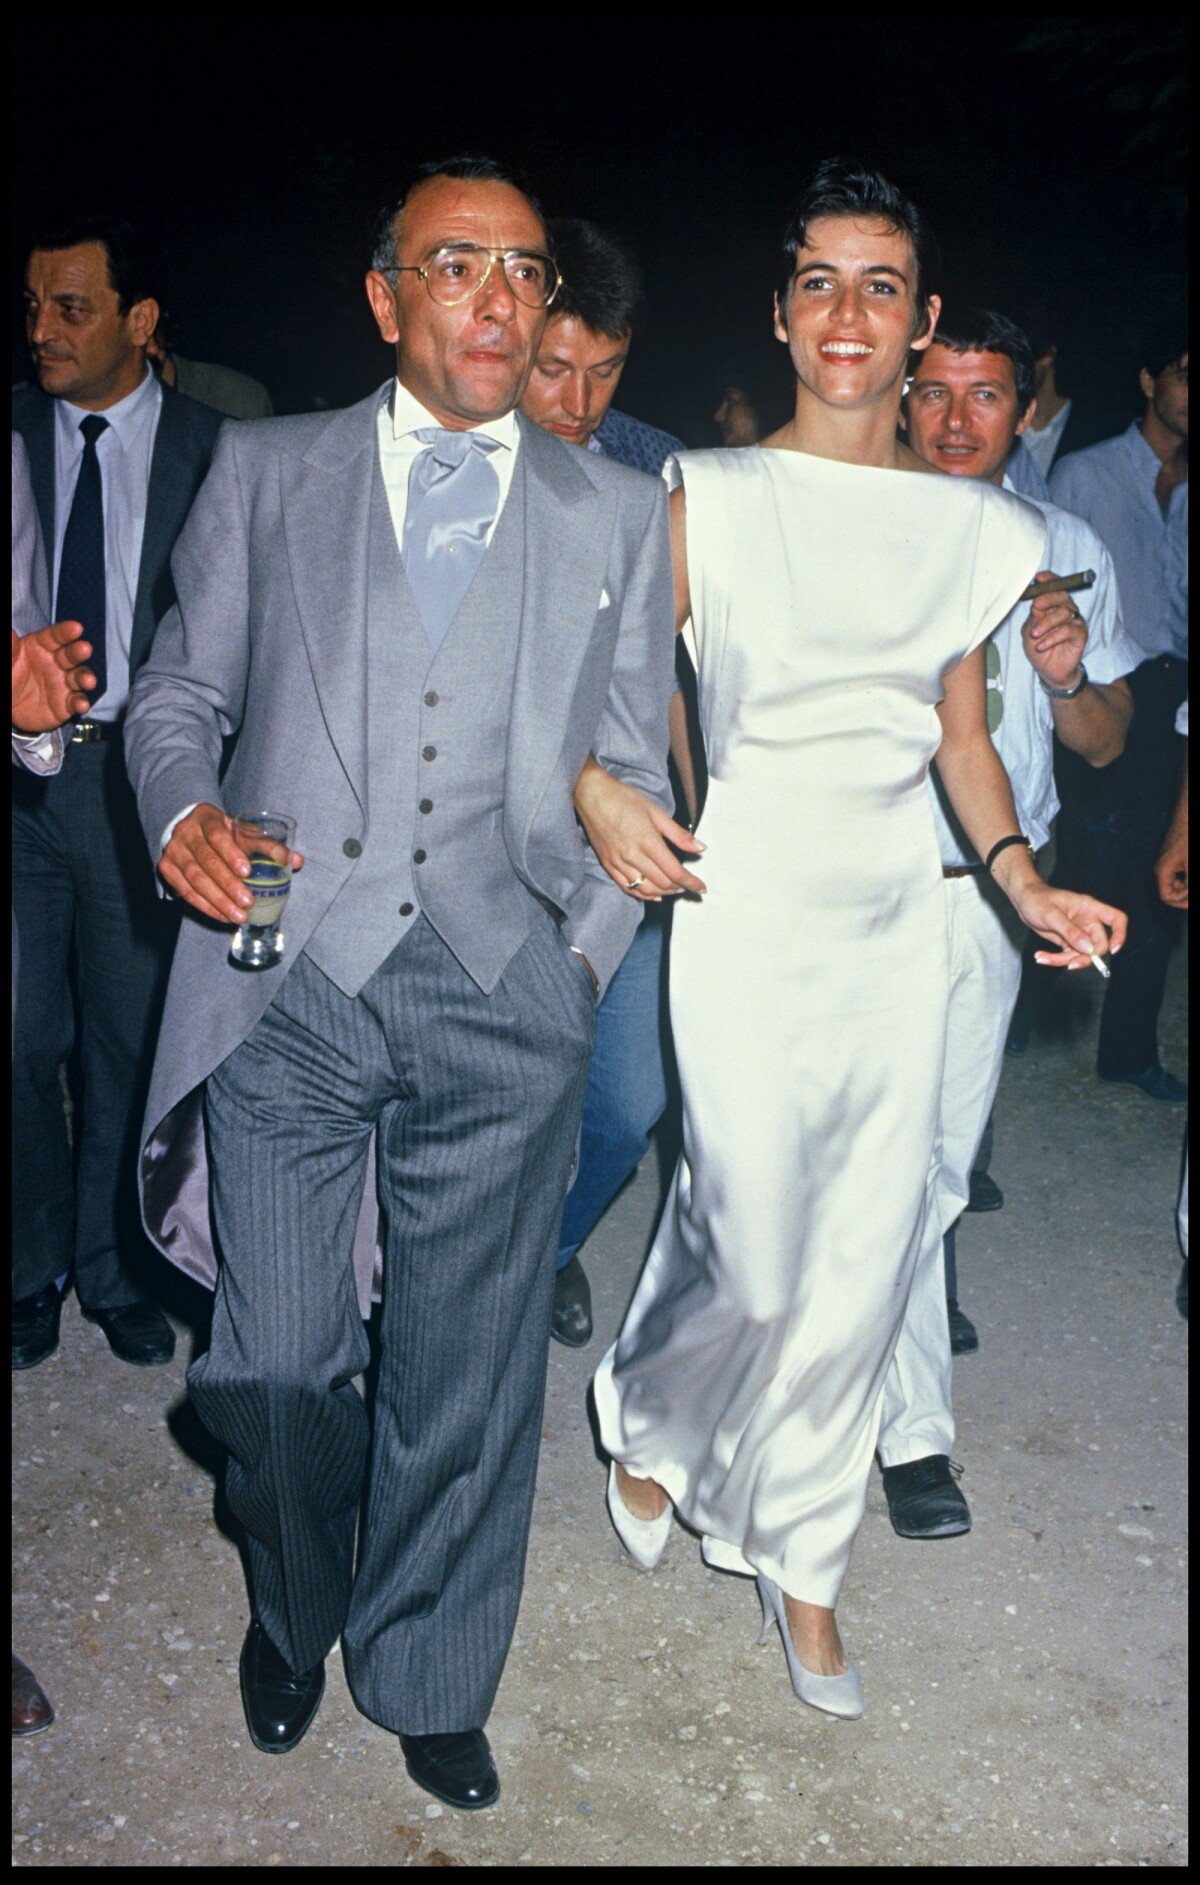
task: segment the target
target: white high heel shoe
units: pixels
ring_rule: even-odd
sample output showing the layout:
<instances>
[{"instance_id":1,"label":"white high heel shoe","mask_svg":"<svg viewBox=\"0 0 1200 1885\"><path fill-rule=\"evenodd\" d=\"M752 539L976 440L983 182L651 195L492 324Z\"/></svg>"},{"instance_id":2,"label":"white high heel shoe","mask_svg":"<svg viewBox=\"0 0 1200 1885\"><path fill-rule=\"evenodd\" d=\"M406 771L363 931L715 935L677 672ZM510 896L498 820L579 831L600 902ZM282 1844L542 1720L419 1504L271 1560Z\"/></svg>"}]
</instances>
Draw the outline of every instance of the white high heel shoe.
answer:
<instances>
[{"instance_id":1,"label":"white high heel shoe","mask_svg":"<svg viewBox=\"0 0 1200 1885\"><path fill-rule=\"evenodd\" d=\"M641 1520L632 1514L621 1499L617 1483L617 1467L614 1461L610 1466L607 1490L607 1506L616 1531L629 1554L645 1570L653 1569L663 1554L671 1526L673 1510L669 1503L662 1514L654 1520Z\"/></svg>"},{"instance_id":2,"label":"white high heel shoe","mask_svg":"<svg viewBox=\"0 0 1200 1885\"><path fill-rule=\"evenodd\" d=\"M758 1574L757 1585L763 1611L763 1627L759 1642L765 1644L773 1626L777 1625L782 1639L793 1689L799 1699L817 1709L843 1719L857 1719L863 1715L864 1705L860 1674L852 1662L842 1675L829 1677L818 1675L805 1668L798 1659L788 1625L783 1595L778 1585L764 1575Z\"/></svg>"}]
</instances>

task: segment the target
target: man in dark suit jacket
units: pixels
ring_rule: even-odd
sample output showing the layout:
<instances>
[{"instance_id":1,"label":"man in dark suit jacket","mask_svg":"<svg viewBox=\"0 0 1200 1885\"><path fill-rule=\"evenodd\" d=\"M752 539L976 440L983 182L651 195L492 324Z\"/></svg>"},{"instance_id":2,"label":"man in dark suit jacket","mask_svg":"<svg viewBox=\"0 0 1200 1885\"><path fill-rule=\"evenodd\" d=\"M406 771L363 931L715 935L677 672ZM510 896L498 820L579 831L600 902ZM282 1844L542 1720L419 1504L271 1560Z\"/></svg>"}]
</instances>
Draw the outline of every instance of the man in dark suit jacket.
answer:
<instances>
[{"instance_id":1,"label":"man in dark suit jacket","mask_svg":"<svg viewBox=\"0 0 1200 1885\"><path fill-rule=\"evenodd\" d=\"M15 393L11 425L24 439L57 614L82 621L98 679L88 709L57 756L36 736L23 743L24 769L14 775L13 901L22 939L22 976L14 1029L13 1368L32 1367L56 1348L63 1287L73 1269L83 1313L100 1324L115 1353L133 1364L164 1362L174 1350L170 1325L138 1287L129 1264L140 1242L134 1187L137 1131L174 933L173 913L160 902L147 864L124 766L121 729L132 677L147 656L157 622L174 601L169 556L210 460L222 417L161 385L147 365L146 346L159 316L131 232L116 222L87 221L36 241L28 256L25 281L26 326L38 382ZM78 994L83 1092L73 1170L58 1070L74 1038L72 978Z\"/></svg>"}]
</instances>

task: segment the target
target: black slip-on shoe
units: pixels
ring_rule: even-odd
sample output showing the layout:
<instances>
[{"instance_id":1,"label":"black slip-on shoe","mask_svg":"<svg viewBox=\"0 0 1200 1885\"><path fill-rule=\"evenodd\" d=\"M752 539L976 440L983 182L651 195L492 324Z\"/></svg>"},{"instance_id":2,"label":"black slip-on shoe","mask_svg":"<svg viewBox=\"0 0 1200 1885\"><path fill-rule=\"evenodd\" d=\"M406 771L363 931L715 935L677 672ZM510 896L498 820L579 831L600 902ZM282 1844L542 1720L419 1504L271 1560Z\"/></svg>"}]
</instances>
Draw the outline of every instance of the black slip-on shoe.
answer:
<instances>
[{"instance_id":1,"label":"black slip-on shoe","mask_svg":"<svg viewBox=\"0 0 1200 1885\"><path fill-rule=\"evenodd\" d=\"M947 1301L951 1355L958 1355L978 1351L980 1344L978 1333L975 1326L961 1309L957 1301Z\"/></svg>"},{"instance_id":2,"label":"black slip-on shoe","mask_svg":"<svg viewBox=\"0 0 1200 1885\"><path fill-rule=\"evenodd\" d=\"M250 1738L260 1751L283 1754L292 1750L303 1738L316 1714L324 1691L325 1673L323 1660L299 1676L293 1672L276 1648L258 1620L254 1618L247 1632L239 1662L241 1694Z\"/></svg>"},{"instance_id":3,"label":"black slip-on shoe","mask_svg":"<svg viewBox=\"0 0 1200 1885\"><path fill-rule=\"evenodd\" d=\"M500 1796L500 1785L488 1742L481 1728L462 1731L418 1735L400 1734L399 1739L407 1770L414 1782L438 1799L460 1810L471 1811L492 1806Z\"/></svg>"},{"instance_id":4,"label":"black slip-on shoe","mask_svg":"<svg viewBox=\"0 0 1200 1885\"><path fill-rule=\"evenodd\" d=\"M583 1347L590 1341L593 1331L591 1294L587 1276L578 1257L574 1256L556 1273L551 1324L552 1337L561 1344L573 1348Z\"/></svg>"},{"instance_id":5,"label":"black slip-on shoe","mask_svg":"<svg viewBox=\"0 0 1200 1885\"><path fill-rule=\"evenodd\" d=\"M963 1468L954 1466L946 1455L933 1455L916 1461L882 1469L883 1484L893 1528L901 1538L933 1539L963 1534L971 1530L971 1515L965 1498L954 1479Z\"/></svg>"},{"instance_id":6,"label":"black slip-on shoe","mask_svg":"<svg viewBox=\"0 0 1200 1885\"><path fill-rule=\"evenodd\" d=\"M1135 1075L1117 1075L1100 1073L1098 1077L1103 1082L1109 1084L1124 1084L1137 1089L1156 1102L1179 1105L1188 1101L1188 1087L1160 1065L1155 1065Z\"/></svg>"},{"instance_id":7,"label":"black slip-on shoe","mask_svg":"<svg viewBox=\"0 0 1200 1885\"><path fill-rule=\"evenodd\" d=\"M58 1347L63 1293L52 1283L33 1294L12 1303L12 1370L19 1371L33 1367L53 1353Z\"/></svg>"},{"instance_id":8,"label":"black slip-on shoe","mask_svg":"<svg viewBox=\"0 0 1200 1885\"><path fill-rule=\"evenodd\" d=\"M101 1327L112 1351L118 1358L133 1365L147 1366L164 1364L172 1358L175 1348L174 1332L163 1313L153 1303L141 1302L132 1305L83 1311L85 1318Z\"/></svg>"},{"instance_id":9,"label":"black slip-on shoe","mask_svg":"<svg viewBox=\"0 0 1200 1885\"><path fill-rule=\"evenodd\" d=\"M964 1210L973 1213L982 1213L1000 1210L1004 1203L1003 1192L988 1172L971 1172L969 1183L969 1198Z\"/></svg>"}]
</instances>

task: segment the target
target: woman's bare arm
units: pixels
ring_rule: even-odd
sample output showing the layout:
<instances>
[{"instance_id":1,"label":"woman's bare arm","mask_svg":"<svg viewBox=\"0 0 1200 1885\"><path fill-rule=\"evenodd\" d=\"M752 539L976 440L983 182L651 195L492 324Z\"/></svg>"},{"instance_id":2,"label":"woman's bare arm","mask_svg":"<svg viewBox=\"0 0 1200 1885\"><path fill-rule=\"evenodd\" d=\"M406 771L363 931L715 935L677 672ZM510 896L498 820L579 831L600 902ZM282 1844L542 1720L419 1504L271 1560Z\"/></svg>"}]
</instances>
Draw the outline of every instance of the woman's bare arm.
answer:
<instances>
[{"instance_id":1,"label":"woman's bare arm","mask_svg":"<svg viewBox=\"0 0 1200 1885\"><path fill-rule=\"evenodd\" d=\"M944 699L937 709L943 732L936 764L955 813L979 856L985 859L999 839L1019 831L1011 785L986 727L985 653L982 645L946 676ZM1084 967L1093 954L1115 953L1124 943L1127 922L1123 913L1081 893L1054 889L1041 879L1025 846L1010 846L998 855L992 873L1026 925L1055 945L1057 953L1038 952L1037 961L1053 966Z\"/></svg>"}]
</instances>

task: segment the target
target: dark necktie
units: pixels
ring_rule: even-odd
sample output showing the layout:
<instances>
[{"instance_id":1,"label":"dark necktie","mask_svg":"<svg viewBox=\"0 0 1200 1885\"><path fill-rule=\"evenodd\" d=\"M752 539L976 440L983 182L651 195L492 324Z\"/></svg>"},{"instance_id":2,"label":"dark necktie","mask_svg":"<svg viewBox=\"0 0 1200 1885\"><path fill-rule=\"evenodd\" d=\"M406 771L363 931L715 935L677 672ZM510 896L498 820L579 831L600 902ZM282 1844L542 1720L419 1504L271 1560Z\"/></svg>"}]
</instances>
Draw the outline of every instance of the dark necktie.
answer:
<instances>
[{"instance_id":1,"label":"dark necktie","mask_svg":"<svg viewBox=\"0 0 1200 1885\"><path fill-rule=\"evenodd\" d=\"M97 679L91 698L93 705L104 695L107 685L106 637L105 541L102 479L96 442L109 425L100 415L88 415L79 426L85 442L80 469L62 544L55 614L55 620L78 620L93 651L88 662Z\"/></svg>"}]
</instances>

